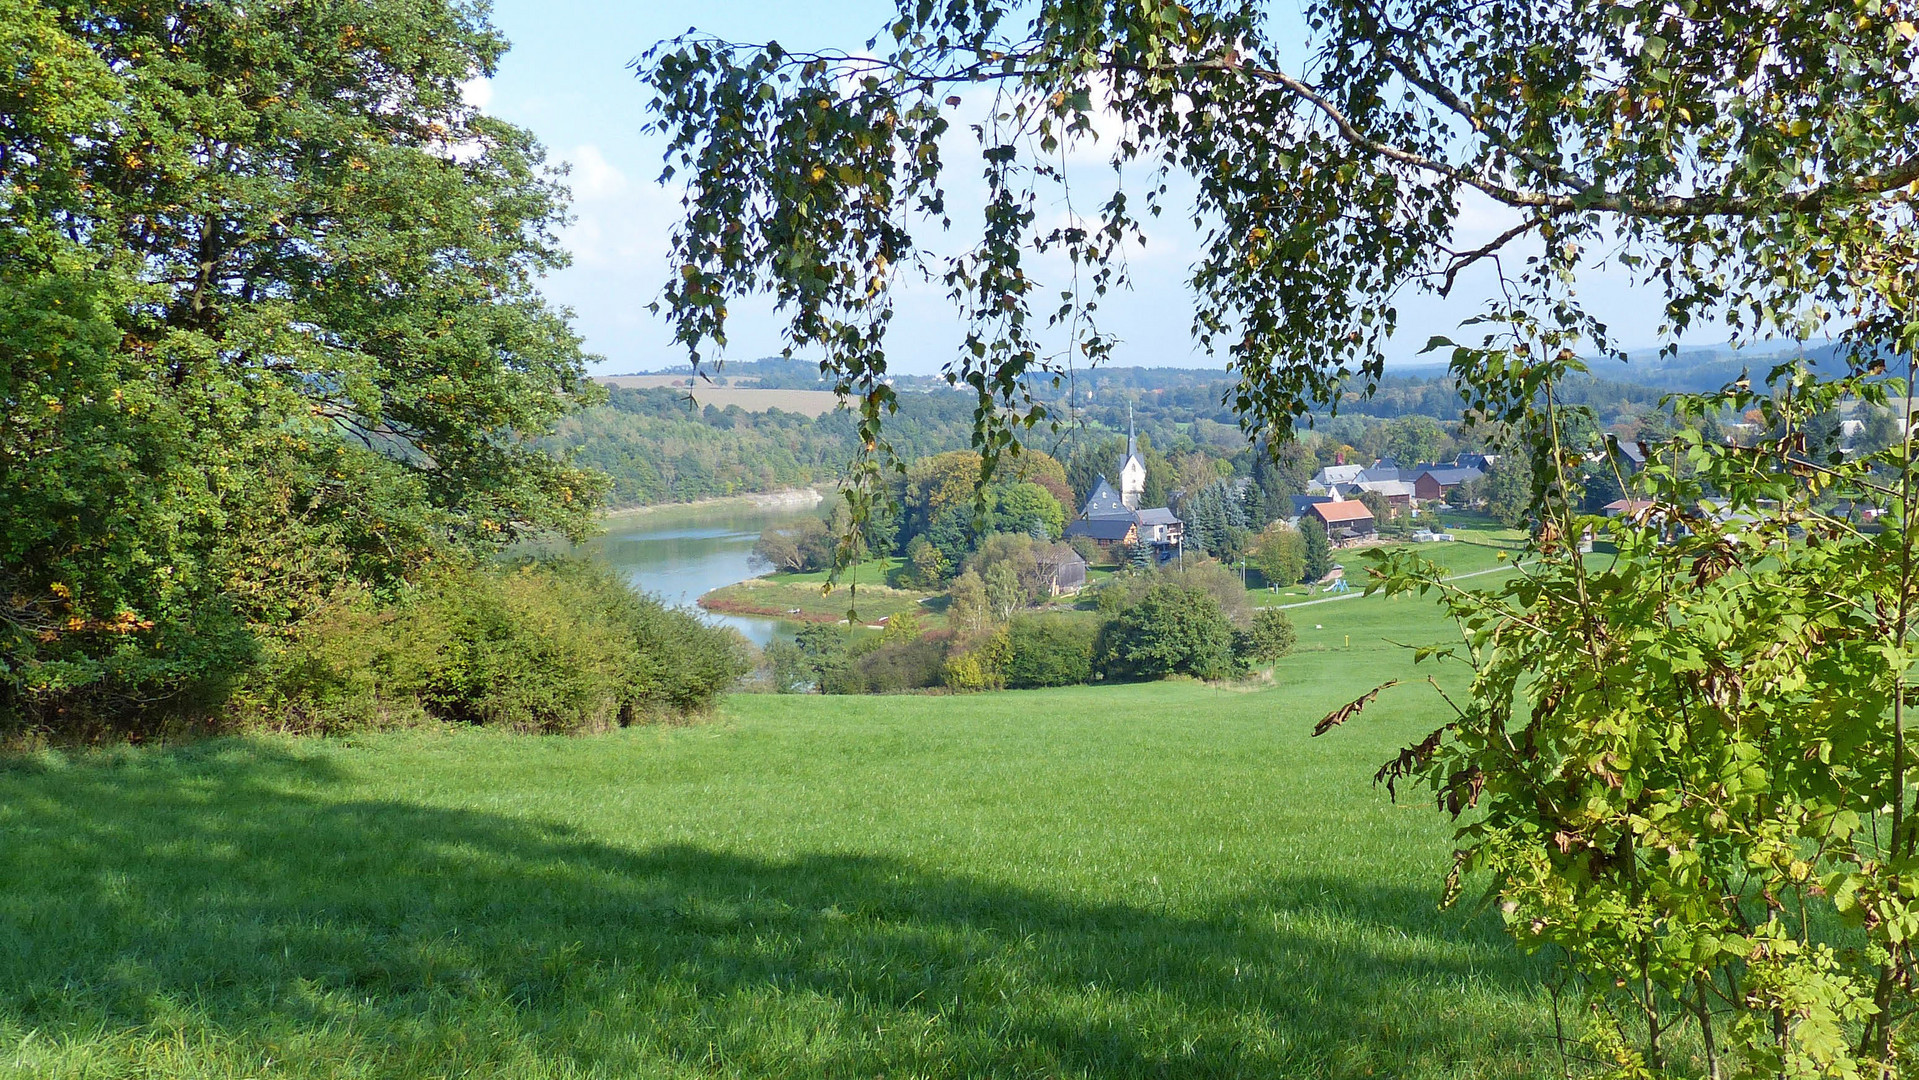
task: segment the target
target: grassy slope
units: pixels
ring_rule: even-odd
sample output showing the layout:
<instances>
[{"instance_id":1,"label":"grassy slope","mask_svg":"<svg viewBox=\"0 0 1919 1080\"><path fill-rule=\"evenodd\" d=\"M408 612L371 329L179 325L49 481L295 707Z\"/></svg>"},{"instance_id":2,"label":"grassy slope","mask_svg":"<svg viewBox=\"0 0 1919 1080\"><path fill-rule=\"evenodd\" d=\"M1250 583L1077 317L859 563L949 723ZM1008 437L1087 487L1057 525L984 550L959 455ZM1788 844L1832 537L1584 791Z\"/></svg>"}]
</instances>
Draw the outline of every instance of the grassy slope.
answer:
<instances>
[{"instance_id":1,"label":"grassy slope","mask_svg":"<svg viewBox=\"0 0 1919 1080\"><path fill-rule=\"evenodd\" d=\"M568 741L469 733L337 741L238 741L0 769L0 1067L0 1076L331 1077L743 1077L1526 1076L1551 1074L1541 1039L1551 1026L1538 966L1510 948L1491 917L1435 909L1448 829L1424 803L1396 808L1366 782L1377 762L1438 719L1427 692L1401 687L1343 732L1311 740L1312 719L1407 664L1380 636L1429 641L1444 630L1417 601L1374 598L1307 609L1300 653L1279 665L1277 686L1247 692L1176 683L973 696L846 699L734 697L721 724Z\"/></svg>"}]
</instances>

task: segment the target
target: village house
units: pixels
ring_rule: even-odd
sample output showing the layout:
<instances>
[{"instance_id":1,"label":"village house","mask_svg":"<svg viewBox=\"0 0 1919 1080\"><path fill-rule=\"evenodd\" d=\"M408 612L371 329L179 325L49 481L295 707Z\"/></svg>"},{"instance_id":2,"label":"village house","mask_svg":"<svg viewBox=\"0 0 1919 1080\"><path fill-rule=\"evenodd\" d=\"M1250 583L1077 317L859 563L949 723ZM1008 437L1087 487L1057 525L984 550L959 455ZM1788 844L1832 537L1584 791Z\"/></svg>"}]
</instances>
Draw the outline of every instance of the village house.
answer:
<instances>
[{"instance_id":1,"label":"village house","mask_svg":"<svg viewBox=\"0 0 1919 1080\"><path fill-rule=\"evenodd\" d=\"M1335 487L1355 483L1367 467L1358 465L1337 464L1321 468L1308 484L1308 494L1327 494Z\"/></svg>"}]
</instances>

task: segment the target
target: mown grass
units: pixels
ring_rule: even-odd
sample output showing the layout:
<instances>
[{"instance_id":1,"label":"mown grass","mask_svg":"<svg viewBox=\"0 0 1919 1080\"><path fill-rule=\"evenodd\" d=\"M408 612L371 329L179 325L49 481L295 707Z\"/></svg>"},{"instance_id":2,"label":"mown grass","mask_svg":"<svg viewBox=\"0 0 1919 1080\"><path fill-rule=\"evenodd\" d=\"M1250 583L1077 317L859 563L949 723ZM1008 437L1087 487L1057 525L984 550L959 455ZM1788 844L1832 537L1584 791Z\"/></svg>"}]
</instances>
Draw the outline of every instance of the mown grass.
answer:
<instances>
[{"instance_id":1,"label":"mown grass","mask_svg":"<svg viewBox=\"0 0 1919 1080\"><path fill-rule=\"evenodd\" d=\"M1382 679L1408 674L1404 651L1381 640L1430 641L1447 633L1427 604L1375 598L1306 609L1300 649L1259 689L1172 683L954 697L733 697L715 724L577 739L418 733L332 741L253 739L14 762L0 778L0 1077L1515 1077L1554 1074L1542 969L1509 945L1491 916L1436 907L1449 830L1426 803L1396 806L1367 782L1376 763L1439 719L1437 701L1414 686L1392 691L1345 730L1313 740L1312 721Z\"/></svg>"}]
</instances>

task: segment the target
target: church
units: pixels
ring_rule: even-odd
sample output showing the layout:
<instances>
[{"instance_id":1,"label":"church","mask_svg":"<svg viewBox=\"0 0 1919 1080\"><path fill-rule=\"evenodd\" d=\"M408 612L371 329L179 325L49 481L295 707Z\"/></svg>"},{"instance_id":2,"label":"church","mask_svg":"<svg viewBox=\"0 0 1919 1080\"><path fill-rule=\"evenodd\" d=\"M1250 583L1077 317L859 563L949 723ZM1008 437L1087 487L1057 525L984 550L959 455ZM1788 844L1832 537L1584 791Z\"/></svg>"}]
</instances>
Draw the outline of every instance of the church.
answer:
<instances>
[{"instance_id":1,"label":"church","mask_svg":"<svg viewBox=\"0 0 1919 1080\"><path fill-rule=\"evenodd\" d=\"M1140 509L1139 504L1145 488L1146 470L1129 414L1129 431L1125 455L1118 470L1119 486L1117 492L1103 474L1099 477L1079 514L1064 530L1066 538L1085 537L1104 548L1117 544L1152 546L1162 560L1177 549L1183 541L1183 522L1165 507Z\"/></svg>"}]
</instances>

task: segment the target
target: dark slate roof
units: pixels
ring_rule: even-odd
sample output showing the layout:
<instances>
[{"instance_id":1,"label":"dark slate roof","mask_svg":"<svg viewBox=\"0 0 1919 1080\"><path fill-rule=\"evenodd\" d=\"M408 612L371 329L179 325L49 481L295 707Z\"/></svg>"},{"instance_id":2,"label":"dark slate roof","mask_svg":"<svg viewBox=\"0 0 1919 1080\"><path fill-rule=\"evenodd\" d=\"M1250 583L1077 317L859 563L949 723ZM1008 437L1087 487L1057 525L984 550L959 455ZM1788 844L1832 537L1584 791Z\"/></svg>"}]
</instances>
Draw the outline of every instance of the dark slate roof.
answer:
<instances>
[{"instance_id":1,"label":"dark slate roof","mask_svg":"<svg viewBox=\"0 0 1919 1080\"><path fill-rule=\"evenodd\" d=\"M1363 471L1353 481L1360 484L1384 482L1396 482L1401 480L1403 471L1395 465L1385 464L1376 464Z\"/></svg>"},{"instance_id":2,"label":"dark slate roof","mask_svg":"<svg viewBox=\"0 0 1919 1080\"><path fill-rule=\"evenodd\" d=\"M1428 468L1420 475L1431 477L1442 486L1449 487L1481 478L1484 474L1480 469L1466 466L1437 466Z\"/></svg>"},{"instance_id":3,"label":"dark slate roof","mask_svg":"<svg viewBox=\"0 0 1919 1080\"><path fill-rule=\"evenodd\" d=\"M1629 462L1635 465L1645 465L1647 454L1640 443L1620 440L1615 437L1609 437L1608 441L1617 447L1617 452Z\"/></svg>"},{"instance_id":4,"label":"dark slate roof","mask_svg":"<svg viewBox=\"0 0 1919 1080\"><path fill-rule=\"evenodd\" d=\"M1131 516L1125 517L1101 517L1076 520L1065 527L1064 534L1068 538L1082 536L1096 540L1123 540L1133 530L1134 522Z\"/></svg>"},{"instance_id":5,"label":"dark slate roof","mask_svg":"<svg viewBox=\"0 0 1919 1080\"><path fill-rule=\"evenodd\" d=\"M1495 456L1479 453L1462 453L1456 456L1454 466L1476 468L1483 472L1491 467Z\"/></svg>"},{"instance_id":6,"label":"dark slate roof","mask_svg":"<svg viewBox=\"0 0 1919 1080\"><path fill-rule=\"evenodd\" d=\"M1305 513L1307 508L1313 504L1338 501L1333 495L1294 495L1290 497L1294 515L1300 515Z\"/></svg>"},{"instance_id":7,"label":"dark slate roof","mask_svg":"<svg viewBox=\"0 0 1919 1080\"><path fill-rule=\"evenodd\" d=\"M1167 525L1179 523L1181 519L1167 507L1139 510L1136 515L1137 521L1142 525Z\"/></svg>"},{"instance_id":8,"label":"dark slate roof","mask_svg":"<svg viewBox=\"0 0 1919 1080\"><path fill-rule=\"evenodd\" d=\"M1120 495L1110 484L1102 474L1098 479L1081 512L1081 517L1092 519L1097 518L1122 517L1131 518L1133 512L1126 507Z\"/></svg>"}]
</instances>

